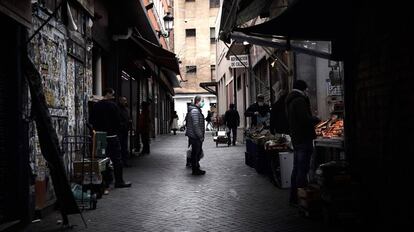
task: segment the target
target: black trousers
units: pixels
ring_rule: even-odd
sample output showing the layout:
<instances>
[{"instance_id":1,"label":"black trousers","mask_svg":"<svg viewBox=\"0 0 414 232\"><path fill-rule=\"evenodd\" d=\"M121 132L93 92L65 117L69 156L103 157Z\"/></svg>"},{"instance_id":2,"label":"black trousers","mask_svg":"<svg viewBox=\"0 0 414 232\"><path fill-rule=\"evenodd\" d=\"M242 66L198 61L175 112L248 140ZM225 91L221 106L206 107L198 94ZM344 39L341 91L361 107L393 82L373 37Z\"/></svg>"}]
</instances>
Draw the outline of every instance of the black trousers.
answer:
<instances>
[{"instance_id":1,"label":"black trousers","mask_svg":"<svg viewBox=\"0 0 414 232\"><path fill-rule=\"evenodd\" d=\"M123 168L121 154L121 145L118 136L115 137L107 138L107 153L113 164L114 170L115 184L124 182L123 177Z\"/></svg>"},{"instance_id":2,"label":"black trousers","mask_svg":"<svg viewBox=\"0 0 414 232\"><path fill-rule=\"evenodd\" d=\"M140 153L146 154L150 153L150 140L149 133L141 133L141 139L143 146L142 152Z\"/></svg>"},{"instance_id":3,"label":"black trousers","mask_svg":"<svg viewBox=\"0 0 414 232\"><path fill-rule=\"evenodd\" d=\"M119 133L119 136L121 148L121 157L123 164L126 164L128 160L129 156L128 143L128 131L123 131Z\"/></svg>"},{"instance_id":4,"label":"black trousers","mask_svg":"<svg viewBox=\"0 0 414 232\"><path fill-rule=\"evenodd\" d=\"M199 139L197 139L189 138L189 141L192 147L191 159L192 169L194 171L196 171L200 169L200 167L199 162L202 150L202 141Z\"/></svg>"},{"instance_id":5,"label":"black trousers","mask_svg":"<svg viewBox=\"0 0 414 232\"><path fill-rule=\"evenodd\" d=\"M237 127L228 127L228 129L227 136L229 140L228 142L230 145L230 138L231 140L230 133L234 134L233 135L232 143L235 144L237 139Z\"/></svg>"}]
</instances>

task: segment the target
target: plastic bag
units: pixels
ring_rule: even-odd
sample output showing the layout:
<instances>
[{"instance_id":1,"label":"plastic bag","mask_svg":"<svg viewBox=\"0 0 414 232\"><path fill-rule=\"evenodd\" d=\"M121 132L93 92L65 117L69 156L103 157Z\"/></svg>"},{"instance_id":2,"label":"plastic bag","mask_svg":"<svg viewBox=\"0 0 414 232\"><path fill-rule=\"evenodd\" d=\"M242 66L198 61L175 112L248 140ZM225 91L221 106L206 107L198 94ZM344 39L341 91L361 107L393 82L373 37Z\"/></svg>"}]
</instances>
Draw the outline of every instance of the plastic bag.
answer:
<instances>
[{"instance_id":1,"label":"plastic bag","mask_svg":"<svg viewBox=\"0 0 414 232\"><path fill-rule=\"evenodd\" d=\"M191 159L192 148L191 144L187 150L187 154L186 152L187 156L187 159ZM201 152L199 159L202 159L204 156L204 152L202 149Z\"/></svg>"}]
</instances>

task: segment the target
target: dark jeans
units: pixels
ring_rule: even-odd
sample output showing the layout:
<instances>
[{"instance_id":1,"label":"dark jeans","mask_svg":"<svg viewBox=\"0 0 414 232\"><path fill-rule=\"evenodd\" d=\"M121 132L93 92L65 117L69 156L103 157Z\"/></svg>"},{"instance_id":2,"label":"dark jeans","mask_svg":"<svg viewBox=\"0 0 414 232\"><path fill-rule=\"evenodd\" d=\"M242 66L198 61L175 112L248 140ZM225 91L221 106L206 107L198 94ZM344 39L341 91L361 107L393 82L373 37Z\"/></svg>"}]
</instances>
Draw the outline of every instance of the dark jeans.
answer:
<instances>
[{"instance_id":1,"label":"dark jeans","mask_svg":"<svg viewBox=\"0 0 414 232\"><path fill-rule=\"evenodd\" d=\"M290 201L292 203L297 203L297 188L301 188L307 186L307 175L309 171L310 167L310 162L313 151L313 145L311 141L307 143L294 145L294 161L292 173L291 178Z\"/></svg>"},{"instance_id":2,"label":"dark jeans","mask_svg":"<svg viewBox=\"0 0 414 232\"><path fill-rule=\"evenodd\" d=\"M107 153L113 164L114 170L115 184L119 183L123 183L123 175L121 153L121 147L119 138L117 136L112 138L107 138Z\"/></svg>"},{"instance_id":3,"label":"dark jeans","mask_svg":"<svg viewBox=\"0 0 414 232\"><path fill-rule=\"evenodd\" d=\"M141 133L141 138L143 146L143 148L141 152L143 154L149 154L150 152L150 140L149 133Z\"/></svg>"},{"instance_id":4,"label":"dark jeans","mask_svg":"<svg viewBox=\"0 0 414 232\"><path fill-rule=\"evenodd\" d=\"M124 165L127 164L128 158L129 158L128 143L128 131L124 131L119 133L119 136L121 148L121 155L122 161Z\"/></svg>"},{"instance_id":5,"label":"dark jeans","mask_svg":"<svg viewBox=\"0 0 414 232\"><path fill-rule=\"evenodd\" d=\"M189 138L189 141L192 147L191 159L192 169L194 171L196 171L200 169L200 167L199 162L202 150L202 141L198 139Z\"/></svg>"},{"instance_id":6,"label":"dark jeans","mask_svg":"<svg viewBox=\"0 0 414 232\"><path fill-rule=\"evenodd\" d=\"M232 143L235 144L237 139L237 127L230 128L229 126L227 134L228 140L229 138L228 144L230 144L230 139L231 139L230 135L231 133L233 134L233 138Z\"/></svg>"}]
</instances>

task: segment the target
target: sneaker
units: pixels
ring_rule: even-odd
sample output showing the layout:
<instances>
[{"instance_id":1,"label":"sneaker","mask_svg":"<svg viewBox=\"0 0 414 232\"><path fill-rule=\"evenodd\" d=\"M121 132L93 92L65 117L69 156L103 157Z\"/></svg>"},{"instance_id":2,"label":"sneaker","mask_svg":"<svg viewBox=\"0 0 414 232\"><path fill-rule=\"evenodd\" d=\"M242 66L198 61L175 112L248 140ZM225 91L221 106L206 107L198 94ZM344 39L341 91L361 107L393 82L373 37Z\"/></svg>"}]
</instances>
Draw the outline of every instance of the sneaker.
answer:
<instances>
[{"instance_id":1,"label":"sneaker","mask_svg":"<svg viewBox=\"0 0 414 232\"><path fill-rule=\"evenodd\" d=\"M193 169L192 175L205 175L206 171L202 170L198 169L200 170L196 170L194 171Z\"/></svg>"},{"instance_id":2,"label":"sneaker","mask_svg":"<svg viewBox=\"0 0 414 232\"><path fill-rule=\"evenodd\" d=\"M114 187L117 188L126 188L131 187L132 183L131 185L131 182L123 182L121 183L115 183Z\"/></svg>"}]
</instances>

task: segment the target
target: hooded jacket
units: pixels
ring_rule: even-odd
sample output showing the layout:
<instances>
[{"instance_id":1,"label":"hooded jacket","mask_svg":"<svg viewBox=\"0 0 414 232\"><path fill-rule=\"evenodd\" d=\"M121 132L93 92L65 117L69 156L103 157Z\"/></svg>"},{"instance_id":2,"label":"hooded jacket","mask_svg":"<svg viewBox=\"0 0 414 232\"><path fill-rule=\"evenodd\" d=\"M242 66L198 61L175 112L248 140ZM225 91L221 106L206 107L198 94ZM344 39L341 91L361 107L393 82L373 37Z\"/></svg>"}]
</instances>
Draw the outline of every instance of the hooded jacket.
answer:
<instances>
[{"instance_id":1,"label":"hooded jacket","mask_svg":"<svg viewBox=\"0 0 414 232\"><path fill-rule=\"evenodd\" d=\"M290 136L291 136L293 145L308 143L312 142L313 139L316 138L316 135L314 127L320 120L315 117L313 117L311 113L310 102L308 98L304 95L298 91L294 91L290 92L286 98L286 108L289 126Z\"/></svg>"},{"instance_id":2,"label":"hooded jacket","mask_svg":"<svg viewBox=\"0 0 414 232\"><path fill-rule=\"evenodd\" d=\"M204 117L202 113L200 108L194 105L189 105L188 110L186 118L186 133L185 135L191 138L196 139L204 140L205 129L204 122Z\"/></svg>"}]
</instances>

